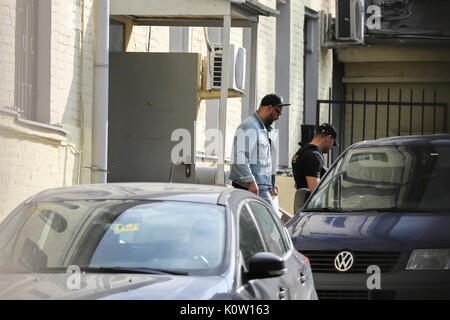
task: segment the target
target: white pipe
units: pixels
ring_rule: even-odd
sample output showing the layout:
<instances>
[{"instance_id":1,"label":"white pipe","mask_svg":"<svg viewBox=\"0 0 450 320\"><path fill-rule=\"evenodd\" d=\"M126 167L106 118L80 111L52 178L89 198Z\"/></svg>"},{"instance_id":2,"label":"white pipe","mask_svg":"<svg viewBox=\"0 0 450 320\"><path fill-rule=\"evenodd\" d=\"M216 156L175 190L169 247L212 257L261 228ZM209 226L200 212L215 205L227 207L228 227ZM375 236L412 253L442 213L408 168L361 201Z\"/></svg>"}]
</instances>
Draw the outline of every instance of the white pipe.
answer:
<instances>
[{"instance_id":1,"label":"white pipe","mask_svg":"<svg viewBox=\"0 0 450 320\"><path fill-rule=\"evenodd\" d=\"M226 138L226 123L227 107L229 76L229 66L230 44L231 15L224 15L223 37L222 40L223 51L222 64L222 79L220 96L219 107L219 131L221 134L222 143L220 147L221 147L218 157L218 161L217 180L218 184L222 184L226 183L224 177L225 150Z\"/></svg>"},{"instance_id":2,"label":"white pipe","mask_svg":"<svg viewBox=\"0 0 450 320\"><path fill-rule=\"evenodd\" d=\"M253 24L251 28L251 59L250 74L249 95L250 93L249 102L249 115L253 114L256 110L258 105L257 96L257 85L256 87L257 81L257 56L258 34L258 24Z\"/></svg>"},{"instance_id":3,"label":"white pipe","mask_svg":"<svg viewBox=\"0 0 450 320\"><path fill-rule=\"evenodd\" d=\"M109 4L109 0L94 0L94 82L92 128L92 168L91 183L107 183L107 158L108 136L108 115L109 61L109 15L110 9Z\"/></svg>"}]
</instances>

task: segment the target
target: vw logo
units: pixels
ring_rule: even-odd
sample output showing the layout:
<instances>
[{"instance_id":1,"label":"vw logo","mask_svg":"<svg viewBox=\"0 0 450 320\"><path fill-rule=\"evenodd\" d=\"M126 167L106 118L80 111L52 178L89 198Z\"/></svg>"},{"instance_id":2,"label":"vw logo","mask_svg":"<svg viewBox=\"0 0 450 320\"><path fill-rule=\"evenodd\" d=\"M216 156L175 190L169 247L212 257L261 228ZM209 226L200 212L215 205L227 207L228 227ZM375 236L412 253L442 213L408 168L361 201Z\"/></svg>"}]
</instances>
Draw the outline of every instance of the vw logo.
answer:
<instances>
[{"instance_id":1,"label":"vw logo","mask_svg":"<svg viewBox=\"0 0 450 320\"><path fill-rule=\"evenodd\" d=\"M334 264L336 269L341 272L345 272L349 270L353 266L354 260L353 254L347 251L342 251L336 256Z\"/></svg>"}]
</instances>

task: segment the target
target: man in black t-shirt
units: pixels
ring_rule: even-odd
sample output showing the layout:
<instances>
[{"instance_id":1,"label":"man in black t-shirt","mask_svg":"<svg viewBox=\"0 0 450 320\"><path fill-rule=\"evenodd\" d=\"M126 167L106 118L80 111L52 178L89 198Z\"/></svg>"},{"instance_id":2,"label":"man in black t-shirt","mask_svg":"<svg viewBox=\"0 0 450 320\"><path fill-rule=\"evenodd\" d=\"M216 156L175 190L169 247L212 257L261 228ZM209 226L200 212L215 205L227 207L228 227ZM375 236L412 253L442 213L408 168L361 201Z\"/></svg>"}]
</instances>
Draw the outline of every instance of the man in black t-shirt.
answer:
<instances>
[{"instance_id":1,"label":"man in black t-shirt","mask_svg":"<svg viewBox=\"0 0 450 320\"><path fill-rule=\"evenodd\" d=\"M323 154L329 152L333 146L337 146L337 140L336 142L337 132L333 125L326 123L324 123L317 127L315 133L313 140L308 144L299 149L292 159L292 165L296 189L307 188L311 191L313 191L326 171L324 164Z\"/></svg>"}]
</instances>

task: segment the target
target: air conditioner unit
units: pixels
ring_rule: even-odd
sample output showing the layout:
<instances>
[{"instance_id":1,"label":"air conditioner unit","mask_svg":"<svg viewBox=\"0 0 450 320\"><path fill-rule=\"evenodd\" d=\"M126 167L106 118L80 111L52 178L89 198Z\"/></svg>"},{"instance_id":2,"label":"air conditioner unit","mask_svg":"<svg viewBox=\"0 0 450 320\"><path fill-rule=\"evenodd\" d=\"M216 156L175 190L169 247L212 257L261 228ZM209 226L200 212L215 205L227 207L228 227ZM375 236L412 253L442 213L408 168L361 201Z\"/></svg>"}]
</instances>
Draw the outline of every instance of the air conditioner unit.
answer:
<instances>
[{"instance_id":1,"label":"air conditioner unit","mask_svg":"<svg viewBox=\"0 0 450 320\"><path fill-rule=\"evenodd\" d=\"M229 84L227 88L243 92L245 88L246 53L246 49L230 43L229 68ZM208 85L207 90L220 90L222 82L222 71L223 49L222 44L212 44L209 59Z\"/></svg>"},{"instance_id":2,"label":"air conditioner unit","mask_svg":"<svg viewBox=\"0 0 450 320\"><path fill-rule=\"evenodd\" d=\"M360 43L364 43L364 29L365 15L364 0L336 0L336 37L335 37L337 41L347 41Z\"/></svg>"}]
</instances>

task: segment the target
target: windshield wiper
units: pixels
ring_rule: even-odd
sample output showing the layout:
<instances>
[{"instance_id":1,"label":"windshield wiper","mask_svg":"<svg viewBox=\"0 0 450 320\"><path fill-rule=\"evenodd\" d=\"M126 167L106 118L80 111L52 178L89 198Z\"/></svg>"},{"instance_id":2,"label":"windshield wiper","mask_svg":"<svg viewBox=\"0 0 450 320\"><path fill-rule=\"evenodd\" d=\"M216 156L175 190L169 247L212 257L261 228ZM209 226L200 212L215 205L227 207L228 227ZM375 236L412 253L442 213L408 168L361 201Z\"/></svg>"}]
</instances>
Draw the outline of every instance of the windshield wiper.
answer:
<instances>
[{"instance_id":1,"label":"windshield wiper","mask_svg":"<svg viewBox=\"0 0 450 320\"><path fill-rule=\"evenodd\" d=\"M190 275L189 272L174 270L166 269L138 267L134 268L120 267L108 267L102 266L100 267L81 267L78 269L82 272L91 273L126 273L149 274L159 274L182 275ZM38 268L30 270L25 270L17 268L1 268L0 273L67 273L69 269L66 267L51 267L47 268Z\"/></svg>"},{"instance_id":2,"label":"windshield wiper","mask_svg":"<svg viewBox=\"0 0 450 320\"><path fill-rule=\"evenodd\" d=\"M302 212L329 212L348 213L352 212L356 213L361 212L390 213L388 212L397 213L438 213L444 210L432 209L408 208L397 207L383 208L357 208L341 209L330 207L325 207L323 208L311 208L303 210Z\"/></svg>"},{"instance_id":3,"label":"windshield wiper","mask_svg":"<svg viewBox=\"0 0 450 320\"><path fill-rule=\"evenodd\" d=\"M302 212L337 212L341 213L344 212L348 212L350 211L340 209L338 208L328 207L325 207L321 208L313 208L302 210Z\"/></svg>"},{"instance_id":4,"label":"windshield wiper","mask_svg":"<svg viewBox=\"0 0 450 320\"><path fill-rule=\"evenodd\" d=\"M160 274L181 275L189 275L189 272L175 270L155 268L139 267L134 268L132 267L107 267L102 266L98 267L89 267L81 268L82 272L87 272L110 273L128 273L151 274Z\"/></svg>"},{"instance_id":5,"label":"windshield wiper","mask_svg":"<svg viewBox=\"0 0 450 320\"><path fill-rule=\"evenodd\" d=\"M368 208L354 209L350 211L357 212L381 212L406 213L410 212L415 213L436 213L443 212L440 210L434 209L430 209L410 208L405 208L392 207L388 208Z\"/></svg>"}]
</instances>

